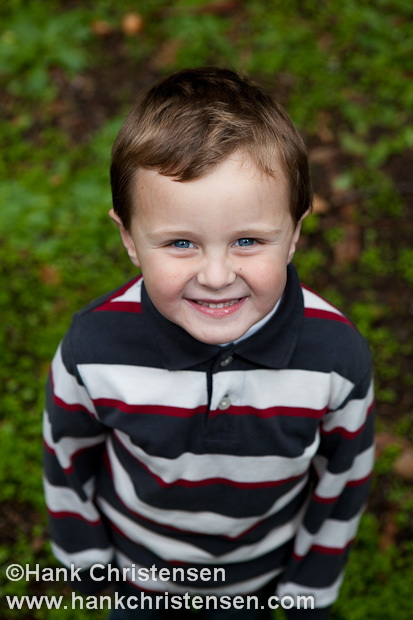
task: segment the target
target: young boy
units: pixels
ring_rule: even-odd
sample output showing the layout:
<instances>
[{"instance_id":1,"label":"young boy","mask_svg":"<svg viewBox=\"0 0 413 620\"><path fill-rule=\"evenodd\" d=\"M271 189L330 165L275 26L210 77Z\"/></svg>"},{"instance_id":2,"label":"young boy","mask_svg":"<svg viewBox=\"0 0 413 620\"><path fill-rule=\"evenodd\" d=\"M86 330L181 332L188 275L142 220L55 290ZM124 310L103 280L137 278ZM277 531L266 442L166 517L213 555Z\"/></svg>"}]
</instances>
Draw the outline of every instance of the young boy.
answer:
<instances>
[{"instance_id":1,"label":"young boy","mask_svg":"<svg viewBox=\"0 0 413 620\"><path fill-rule=\"evenodd\" d=\"M308 598L306 613L319 620L329 617L329 609L337 596L349 551L366 498L373 461L373 396L370 353L363 339L342 313L300 283L292 262L302 222L312 203L307 157L303 142L285 111L256 85L230 71L213 67L178 72L151 88L131 110L114 144L111 171L113 206L111 213L131 260L142 273L121 288L97 300L77 314L53 361L44 421L45 451L45 486L54 554L65 566L74 566L73 587L90 594L110 585L124 596L111 618L183 618L189 611L189 593L201 619L236 618L269 619L282 602L289 619L305 614L299 596L314 597L314 611ZM248 608L243 595L255 595L259 603Z\"/></svg>"}]
</instances>

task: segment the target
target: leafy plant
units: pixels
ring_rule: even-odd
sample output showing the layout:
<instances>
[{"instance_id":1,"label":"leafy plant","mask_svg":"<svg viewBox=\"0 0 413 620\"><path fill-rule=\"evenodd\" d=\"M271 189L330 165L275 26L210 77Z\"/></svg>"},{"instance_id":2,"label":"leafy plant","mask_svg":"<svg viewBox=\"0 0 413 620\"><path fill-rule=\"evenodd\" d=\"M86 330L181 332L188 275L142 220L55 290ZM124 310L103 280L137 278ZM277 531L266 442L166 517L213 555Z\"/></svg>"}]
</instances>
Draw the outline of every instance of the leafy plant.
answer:
<instances>
[{"instance_id":1,"label":"leafy plant","mask_svg":"<svg viewBox=\"0 0 413 620\"><path fill-rule=\"evenodd\" d=\"M316 190L328 197L325 211L305 219L301 246L294 259L302 279L345 311L369 341L374 357L380 426L411 442L413 438L410 416L413 375L410 362L413 351L408 291L413 282L413 254L409 244L410 206L398 189L399 164L413 145L411 118L413 87L410 75L412 5L405 0L304 2L300 1L208 2L201 0L144 0L135 8L127 1L98 0L94 3L6 0L1 3L0 65L2 118L0 126L3 148L0 163L0 276L7 285L0 288L1 403L0 509L6 522L10 511L18 518L0 538L0 564L4 567L16 561L52 566L56 565L48 546L41 482L41 416L44 384L51 358L74 312L89 301L133 276L133 269L106 214L110 207L108 170L111 146L137 77L146 72L152 76L189 65L212 64L230 66L248 73L275 92L305 136L311 151L314 146L339 149L338 163L327 158ZM411 553L411 492L391 471L400 448L388 449L377 464L373 494L384 486L400 535L391 546L381 550L382 525L372 506L364 517L333 618L351 620L410 619ZM112 96L108 111L80 141L61 120L65 113L84 114L87 105L104 104L108 88ZM359 254L338 270L334 264L334 246L346 243L349 207L359 234ZM133 36L122 31L124 15L137 9L142 17L142 30ZM0 595L28 593L24 584L0 583ZM42 609L30 613L37 619L62 617L62 612ZM106 20L109 34L97 35L92 26L96 20ZM125 88L118 85L120 64L131 72ZM61 583L50 589L41 583L40 592L62 593ZM103 613L83 610L83 616L102 619ZM7 610L5 618L22 617L22 612ZM69 620L80 615L68 609L63 616ZM380 415L391 407L392 416Z\"/></svg>"},{"instance_id":2,"label":"leafy plant","mask_svg":"<svg viewBox=\"0 0 413 620\"><path fill-rule=\"evenodd\" d=\"M10 94L35 99L41 98L50 100L56 93L57 89L53 79L53 71L61 69L69 75L73 75L85 67L87 59L82 46L91 36L90 28L85 24L83 12L79 9L69 12L57 13L51 18L47 5L43 3L31 3L26 10L16 11L6 23L6 28L0 38L0 73L7 78L7 88Z\"/></svg>"}]
</instances>

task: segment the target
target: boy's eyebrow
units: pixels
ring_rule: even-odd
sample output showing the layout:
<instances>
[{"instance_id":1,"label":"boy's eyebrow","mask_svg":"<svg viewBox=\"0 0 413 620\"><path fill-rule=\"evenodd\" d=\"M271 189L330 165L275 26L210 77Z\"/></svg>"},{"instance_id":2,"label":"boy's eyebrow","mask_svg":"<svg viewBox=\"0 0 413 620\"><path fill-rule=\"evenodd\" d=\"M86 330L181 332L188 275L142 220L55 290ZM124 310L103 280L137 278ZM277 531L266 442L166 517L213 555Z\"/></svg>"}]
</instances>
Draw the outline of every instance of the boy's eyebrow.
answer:
<instances>
[{"instance_id":1,"label":"boy's eyebrow","mask_svg":"<svg viewBox=\"0 0 413 620\"><path fill-rule=\"evenodd\" d=\"M243 229L238 231L234 231L234 235L241 237L245 237L249 236L253 237L257 236L258 237L262 235L276 235L282 233L282 229L274 228L263 227L261 228L251 228Z\"/></svg>"},{"instance_id":2,"label":"boy's eyebrow","mask_svg":"<svg viewBox=\"0 0 413 620\"><path fill-rule=\"evenodd\" d=\"M233 233L234 237L258 237L264 235L277 235L283 232L282 229L263 227L261 228L247 228L239 230L235 230ZM193 236L197 233L194 231L184 230L166 229L151 232L148 236L154 240L166 237L181 238L185 238Z\"/></svg>"}]
</instances>

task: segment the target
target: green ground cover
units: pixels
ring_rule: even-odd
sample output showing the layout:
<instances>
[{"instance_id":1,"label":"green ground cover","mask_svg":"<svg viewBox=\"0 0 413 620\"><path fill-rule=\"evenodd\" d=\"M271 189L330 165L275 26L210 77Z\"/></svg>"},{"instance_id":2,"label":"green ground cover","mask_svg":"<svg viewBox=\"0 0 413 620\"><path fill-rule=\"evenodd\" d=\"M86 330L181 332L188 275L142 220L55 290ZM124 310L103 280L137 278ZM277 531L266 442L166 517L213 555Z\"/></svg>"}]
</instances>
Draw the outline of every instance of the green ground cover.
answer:
<instances>
[{"instance_id":1,"label":"green ground cover","mask_svg":"<svg viewBox=\"0 0 413 620\"><path fill-rule=\"evenodd\" d=\"M56 565L49 551L41 483L41 418L44 385L50 360L76 309L131 277L134 273L107 214L110 207L108 172L111 145L133 96L154 78L179 67L219 63L248 73L275 92L300 128L308 144L316 196L315 213L305 221L304 232L296 262L303 280L345 310L369 340L374 356L377 387L378 433L387 438L377 463L371 498L332 620L411 620L413 613L410 591L413 580L413 491L408 476L395 473L394 463L413 443L412 301L413 263L412 235L413 191L411 172L413 159L412 4L404 0L328 0L321 2L162 0L123 1L3 0L0 9L0 90L2 154L0 161L0 349L1 353L0 466L0 602L2 619L78 618L80 613L69 610L6 610L5 595L55 593L69 595L63 584L9 582L3 570L14 562L47 567ZM82 617L103 618L104 613L84 610Z\"/></svg>"}]
</instances>

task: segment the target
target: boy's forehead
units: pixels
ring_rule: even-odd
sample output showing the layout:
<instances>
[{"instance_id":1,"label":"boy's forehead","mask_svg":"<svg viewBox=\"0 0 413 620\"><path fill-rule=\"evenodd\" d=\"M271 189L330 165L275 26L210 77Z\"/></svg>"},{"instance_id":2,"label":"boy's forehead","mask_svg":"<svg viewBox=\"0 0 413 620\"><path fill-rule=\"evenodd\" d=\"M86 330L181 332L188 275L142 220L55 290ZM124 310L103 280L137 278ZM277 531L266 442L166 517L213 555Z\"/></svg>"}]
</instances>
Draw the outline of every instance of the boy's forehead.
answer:
<instances>
[{"instance_id":1,"label":"boy's forehead","mask_svg":"<svg viewBox=\"0 0 413 620\"><path fill-rule=\"evenodd\" d=\"M164 175L157 169L138 168L135 173L132 185L134 209L157 206L147 202L152 193L160 194L166 197L179 193L186 194L185 188L189 186L193 192L202 194L208 186L215 189L234 188L247 185L259 187L263 185L272 184L276 187L288 188L288 182L278 158L274 156L271 176L263 172L248 154L241 151L237 151L213 167L205 174L190 181L179 181L170 176ZM182 187L184 192L179 192Z\"/></svg>"},{"instance_id":2,"label":"boy's forehead","mask_svg":"<svg viewBox=\"0 0 413 620\"><path fill-rule=\"evenodd\" d=\"M134 183L133 208L131 225L147 232L172 230L183 235L201 227L203 231L215 231L217 235L225 230L242 231L257 231L267 229L274 230L294 223L290 207L290 193L287 179L278 165L272 176L261 172L254 163L241 153L234 155L215 167L210 173L196 180L183 182L161 174L157 170L141 169L137 171Z\"/></svg>"}]
</instances>

